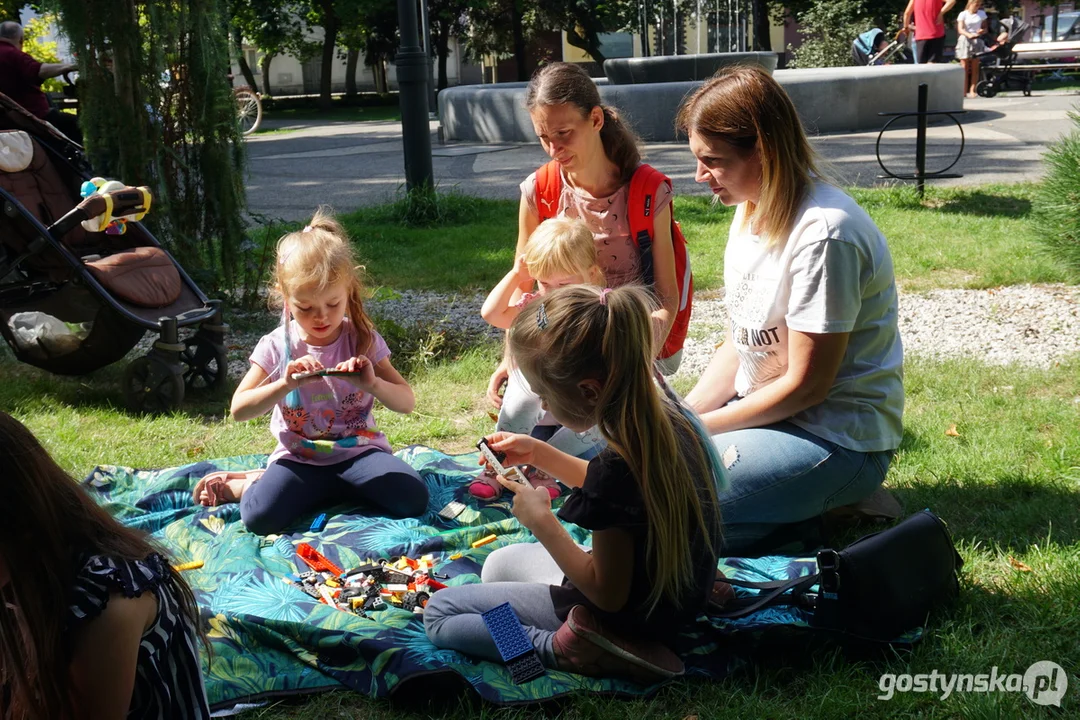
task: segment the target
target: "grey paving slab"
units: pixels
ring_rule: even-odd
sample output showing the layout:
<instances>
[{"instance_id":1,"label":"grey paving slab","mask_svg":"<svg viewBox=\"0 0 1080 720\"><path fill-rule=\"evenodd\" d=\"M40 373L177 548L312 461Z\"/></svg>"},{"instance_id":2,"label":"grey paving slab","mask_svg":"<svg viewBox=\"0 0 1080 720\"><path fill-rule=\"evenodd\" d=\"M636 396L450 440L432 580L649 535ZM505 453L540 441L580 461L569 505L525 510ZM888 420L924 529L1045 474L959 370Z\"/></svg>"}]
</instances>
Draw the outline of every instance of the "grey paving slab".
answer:
<instances>
[{"instance_id":1,"label":"grey paving slab","mask_svg":"<svg viewBox=\"0 0 1080 720\"><path fill-rule=\"evenodd\" d=\"M319 204L328 204L341 212L390 200L403 191L405 179L400 127L397 122L323 123L295 123L290 131L257 135L248 140L247 188L250 211L266 217L299 220L309 217ZM966 140L964 152L952 171L964 175L960 179L934 181L938 184L961 185L1038 180L1042 173L1042 156L1048 144L1074 128L1066 115L1080 101L1080 93L1048 92L1024 98L1019 93L965 101L966 114L960 116ZM434 174L439 188L485 197L514 199L519 196L518 184L547 158L538 143L524 145L438 144L438 122L431 122ZM831 175L844 184L871 186L897 182L878 178L882 171L876 162L877 132L820 135L810 138ZM672 177L678 193L707 195L707 190L693 181L693 158L684 144L652 143L644 146L646 160ZM882 156L898 175L914 169L914 129L910 125L890 131L881 141ZM928 131L928 171L947 164L955 153L960 135L954 126L937 122Z\"/></svg>"}]
</instances>

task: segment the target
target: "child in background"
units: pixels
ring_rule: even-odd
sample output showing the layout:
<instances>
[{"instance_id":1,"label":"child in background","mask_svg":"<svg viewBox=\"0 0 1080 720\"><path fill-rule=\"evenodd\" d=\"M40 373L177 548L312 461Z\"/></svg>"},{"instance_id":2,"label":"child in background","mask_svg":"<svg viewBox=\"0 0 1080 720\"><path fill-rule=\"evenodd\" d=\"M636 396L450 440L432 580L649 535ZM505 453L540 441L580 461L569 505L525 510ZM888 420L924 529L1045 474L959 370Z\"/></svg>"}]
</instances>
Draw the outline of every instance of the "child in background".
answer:
<instances>
[{"instance_id":1,"label":"child in background","mask_svg":"<svg viewBox=\"0 0 1080 720\"><path fill-rule=\"evenodd\" d=\"M491 292L484 303L481 313L485 320L495 327L506 330L530 301L552 290L569 285L586 283L598 285L603 282L603 272L598 263L594 237L585 222L564 218L552 218L540 224L532 234L513 268ZM532 391L519 370L514 368L510 371L500 409L497 430L536 436L569 455L580 456L593 454L601 440L595 429L579 434L559 425L543 407L540 397ZM502 488L492 474L484 472L469 488L471 495L483 499L493 499L501 496ZM558 496L559 489L555 481L544 473L532 472L529 479L534 485L546 487L553 498Z\"/></svg>"},{"instance_id":2,"label":"child in background","mask_svg":"<svg viewBox=\"0 0 1080 720\"><path fill-rule=\"evenodd\" d=\"M385 435L376 429L372 411L375 398L395 412L408 413L416 406L412 389L390 362L390 351L362 308L363 286L348 237L330 214L320 209L306 228L283 237L277 247L276 277L270 291L283 303L283 325L260 340L251 356L251 367L233 395L231 413L235 420L249 420L272 410L271 429L278 442L263 474L213 474L196 484L195 499L205 505L239 501L242 521L250 531L262 535L278 532L300 516L334 504L348 502L371 505L392 517L418 516L427 509L428 488L413 468L393 455ZM316 376L297 379L294 375L326 369L351 373L344 376Z\"/></svg>"},{"instance_id":3,"label":"child in background","mask_svg":"<svg viewBox=\"0 0 1080 720\"><path fill-rule=\"evenodd\" d=\"M29 430L7 413L0 412L0 483L5 501L0 507L0 716L8 720L49 720L71 718L210 718L198 652L198 610L190 589L168 561L141 532L123 526L98 505L53 460Z\"/></svg>"},{"instance_id":4,"label":"child in background","mask_svg":"<svg viewBox=\"0 0 1080 720\"><path fill-rule=\"evenodd\" d=\"M574 489L557 516L592 531L592 553L578 546L552 513L547 492L498 478L514 495L513 514L540 542L514 544L493 552L483 566L482 583L449 587L433 595L423 614L428 637L437 646L496 662L500 656L480 614L509 601L545 666L592 676L616 676L651 683L682 673L682 661L665 645L703 609L715 578L721 536L716 492L724 480L715 449L695 415L654 382L655 341L648 295L639 288L600 289L579 285L556 290L536 300L514 321L507 338L512 359L559 423L574 431L598 426L608 447L590 461L574 458L528 435L497 433L487 439L493 451L506 453L506 463L537 466Z\"/></svg>"}]
</instances>

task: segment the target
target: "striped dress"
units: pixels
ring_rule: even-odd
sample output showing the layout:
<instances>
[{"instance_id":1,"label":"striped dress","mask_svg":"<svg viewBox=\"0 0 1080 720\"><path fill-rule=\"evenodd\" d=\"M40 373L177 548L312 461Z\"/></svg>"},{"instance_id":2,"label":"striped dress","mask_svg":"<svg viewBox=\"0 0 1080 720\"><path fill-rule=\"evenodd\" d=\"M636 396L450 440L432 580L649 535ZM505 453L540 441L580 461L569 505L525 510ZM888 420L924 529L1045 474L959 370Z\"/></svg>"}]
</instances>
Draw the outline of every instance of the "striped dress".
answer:
<instances>
[{"instance_id":1,"label":"striped dress","mask_svg":"<svg viewBox=\"0 0 1080 720\"><path fill-rule=\"evenodd\" d=\"M127 718L145 720L201 719L210 717L201 670L195 629L183 611L177 593L169 581L170 575L167 560L155 552L142 561L121 560L101 555L86 556L83 561L74 586L69 608L67 630L72 631L103 613L111 594L119 593L128 598L139 597L145 591L152 591L158 600L158 613L152 626L143 634L139 651L135 682Z\"/></svg>"}]
</instances>

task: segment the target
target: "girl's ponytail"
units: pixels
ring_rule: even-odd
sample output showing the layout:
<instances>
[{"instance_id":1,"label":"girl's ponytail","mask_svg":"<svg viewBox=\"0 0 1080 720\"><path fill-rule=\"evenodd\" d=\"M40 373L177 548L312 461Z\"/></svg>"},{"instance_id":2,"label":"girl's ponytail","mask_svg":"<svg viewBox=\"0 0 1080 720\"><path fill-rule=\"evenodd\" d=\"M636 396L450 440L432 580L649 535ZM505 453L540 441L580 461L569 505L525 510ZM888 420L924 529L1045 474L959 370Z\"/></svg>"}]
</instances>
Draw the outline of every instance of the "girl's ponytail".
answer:
<instances>
[{"instance_id":1,"label":"girl's ponytail","mask_svg":"<svg viewBox=\"0 0 1080 720\"><path fill-rule=\"evenodd\" d=\"M605 105L600 105L604 115L604 124L600 132L601 141L603 145L606 157L619 168L623 181L628 182L641 162L641 156L639 146L639 138L622 118L615 108Z\"/></svg>"},{"instance_id":2,"label":"girl's ponytail","mask_svg":"<svg viewBox=\"0 0 1080 720\"><path fill-rule=\"evenodd\" d=\"M645 603L651 610L662 598L676 605L695 582L692 550L688 538L699 533L713 552L719 548L720 535L717 491L723 480L713 444L693 415L670 395L656 389L654 377L655 340L650 312L653 302L646 290L632 286L603 291L589 286L572 286L552 292L534 302L516 318L509 335L510 352L536 390L561 417L596 424L612 449L626 461L638 482L648 518L645 564L654 587ZM580 384L585 380L598 380L601 390L594 402L585 402ZM698 483L696 478L709 478L714 482Z\"/></svg>"}]
</instances>

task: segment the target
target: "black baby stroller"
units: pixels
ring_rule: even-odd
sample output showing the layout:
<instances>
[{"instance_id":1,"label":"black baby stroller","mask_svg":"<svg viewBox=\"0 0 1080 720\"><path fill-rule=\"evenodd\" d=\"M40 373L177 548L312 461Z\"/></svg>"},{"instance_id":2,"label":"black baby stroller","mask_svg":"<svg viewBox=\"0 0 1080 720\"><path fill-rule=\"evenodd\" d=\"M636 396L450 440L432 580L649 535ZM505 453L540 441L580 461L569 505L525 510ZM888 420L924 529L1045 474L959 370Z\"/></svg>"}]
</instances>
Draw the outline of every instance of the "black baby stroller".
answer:
<instances>
[{"instance_id":1,"label":"black baby stroller","mask_svg":"<svg viewBox=\"0 0 1080 720\"><path fill-rule=\"evenodd\" d=\"M865 66L884 65L895 58L894 62L903 63L912 63L913 59L905 44L906 35L902 30L898 32L891 42L888 42L884 32L876 27L857 36L852 44L852 57L856 66Z\"/></svg>"},{"instance_id":2,"label":"black baby stroller","mask_svg":"<svg viewBox=\"0 0 1080 720\"><path fill-rule=\"evenodd\" d=\"M148 209L150 195L142 189L122 187L80 199L80 186L91 176L81 147L0 93L0 200L4 204L0 225L0 331L19 360L57 374L82 375L122 359L150 329L160 335L150 352L131 363L123 376L126 404L135 411L162 412L179 407L186 390L217 388L225 384L227 368L221 301L210 301L156 239L137 222L127 222L124 234L86 230L82 222L104 227L110 218L138 215ZM181 341L180 329L197 327L193 334Z\"/></svg>"},{"instance_id":3,"label":"black baby stroller","mask_svg":"<svg viewBox=\"0 0 1080 720\"><path fill-rule=\"evenodd\" d=\"M1016 69L1016 56L1013 49L1016 44L1022 42L1025 35L1030 28L1028 24L1016 17L1008 17L999 21L1000 29L1006 32L1005 40L991 47L986 51L975 56L980 61L980 74L982 78L976 86L976 92L981 97L992 98L1001 90L1020 89L1025 96L1030 96L1034 76L1032 72L1026 72Z\"/></svg>"}]
</instances>

